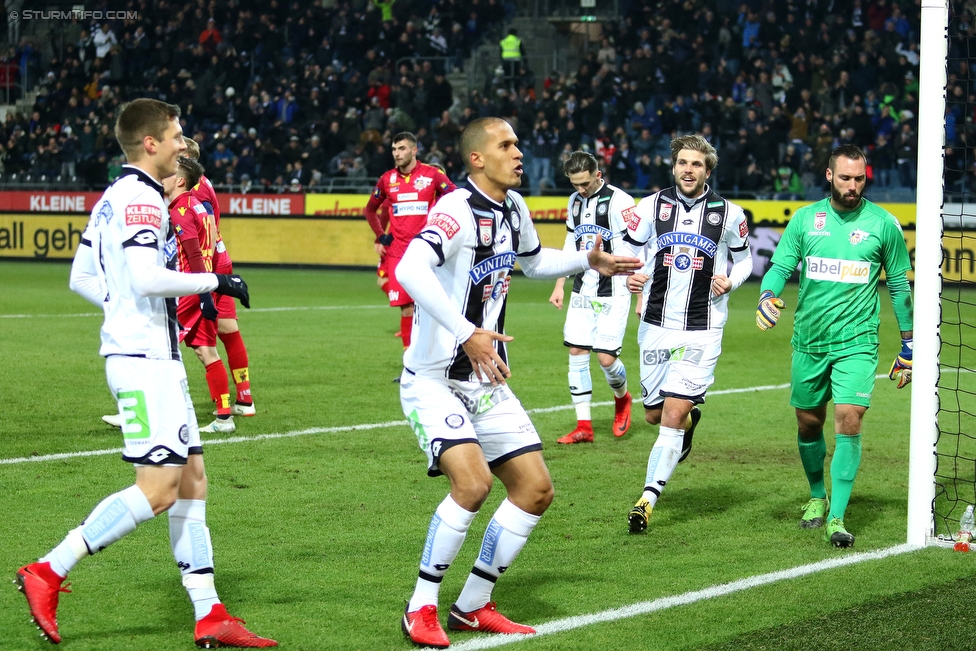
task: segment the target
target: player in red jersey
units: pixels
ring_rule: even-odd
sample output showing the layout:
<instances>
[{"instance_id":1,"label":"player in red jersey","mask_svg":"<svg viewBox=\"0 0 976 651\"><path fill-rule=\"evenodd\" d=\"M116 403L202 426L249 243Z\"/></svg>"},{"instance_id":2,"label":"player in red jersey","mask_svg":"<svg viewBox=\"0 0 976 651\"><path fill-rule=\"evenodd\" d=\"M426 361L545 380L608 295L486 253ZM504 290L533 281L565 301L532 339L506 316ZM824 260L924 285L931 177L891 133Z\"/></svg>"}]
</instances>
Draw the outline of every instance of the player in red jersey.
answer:
<instances>
[{"instance_id":1,"label":"player in red jersey","mask_svg":"<svg viewBox=\"0 0 976 651\"><path fill-rule=\"evenodd\" d=\"M195 160L185 157L179 157L177 175L164 180L164 190L169 201L170 216L177 242L178 270L187 273L201 273L214 271L214 256L217 239L217 227L214 219L199 200L192 196L191 188L199 183L204 171L203 167ZM231 433L236 429L231 412L228 375L216 348L218 311L211 293L180 298L177 309L177 318L180 324L180 340L192 349L205 368L207 382L211 397L217 406L217 419L209 425L199 428L201 432Z\"/></svg>"},{"instance_id":2,"label":"player in red jersey","mask_svg":"<svg viewBox=\"0 0 976 651\"><path fill-rule=\"evenodd\" d=\"M417 161L417 139L413 133L402 132L394 136L392 143L392 152L396 167L381 176L364 211L365 217L376 235L375 250L383 261L390 305L401 308L401 321L400 328L404 348L409 348L414 308L413 300L400 285L396 279L394 271L411 240L422 230L426 223L428 212L438 198L454 190L455 186L441 169ZM384 227L376 211L386 201L390 201L389 233Z\"/></svg>"},{"instance_id":3,"label":"player in red jersey","mask_svg":"<svg viewBox=\"0 0 976 651\"><path fill-rule=\"evenodd\" d=\"M231 414L237 416L253 416L256 412L253 402L249 376L249 361L247 351L239 329L235 302L219 295L214 297L218 314L217 323L217 334L224 345L231 374L236 386L236 400L231 406ZM191 194L206 208L208 213L213 216L217 231L214 258L214 273L232 273L233 265L220 233L220 209L216 194L210 181L205 175L192 187ZM187 147L186 156L198 161L200 155L200 147L193 139L184 137Z\"/></svg>"}]
</instances>

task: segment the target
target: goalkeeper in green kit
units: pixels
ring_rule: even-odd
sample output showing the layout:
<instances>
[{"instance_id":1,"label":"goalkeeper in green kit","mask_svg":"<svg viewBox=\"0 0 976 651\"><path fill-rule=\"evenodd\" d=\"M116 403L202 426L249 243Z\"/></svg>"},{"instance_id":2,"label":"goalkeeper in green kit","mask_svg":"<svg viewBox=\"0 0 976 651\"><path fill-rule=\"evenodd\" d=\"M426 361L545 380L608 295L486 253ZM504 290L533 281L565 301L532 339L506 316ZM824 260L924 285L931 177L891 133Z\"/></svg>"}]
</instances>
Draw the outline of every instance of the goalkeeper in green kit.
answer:
<instances>
[{"instance_id":1,"label":"goalkeeper in green kit","mask_svg":"<svg viewBox=\"0 0 976 651\"><path fill-rule=\"evenodd\" d=\"M879 358L880 301L877 287L883 269L903 343L888 375L901 389L911 381L913 336L911 291L906 273L912 267L900 225L894 216L862 197L866 181L866 162L863 150L850 144L833 149L825 175L831 187L831 197L795 211L772 257L772 266L763 278L756 322L762 331L775 326L785 302L778 297L798 263L803 262L792 340L791 405L797 410L799 455L810 486L811 497L804 507L800 528L815 529L826 525L824 539L837 547L852 547L855 537L845 529L844 517L861 458L861 432L863 416L870 404ZM829 501L824 480L826 403L834 399L835 451L830 465L831 493Z\"/></svg>"}]
</instances>

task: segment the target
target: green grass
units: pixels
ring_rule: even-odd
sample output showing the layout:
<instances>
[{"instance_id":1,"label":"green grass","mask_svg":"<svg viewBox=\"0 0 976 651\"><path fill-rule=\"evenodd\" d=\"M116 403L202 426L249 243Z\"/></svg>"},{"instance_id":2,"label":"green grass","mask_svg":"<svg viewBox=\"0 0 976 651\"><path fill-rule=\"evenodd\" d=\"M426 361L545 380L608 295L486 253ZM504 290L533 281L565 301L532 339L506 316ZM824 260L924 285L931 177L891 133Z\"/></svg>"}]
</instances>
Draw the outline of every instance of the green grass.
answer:
<instances>
[{"instance_id":1,"label":"green grass","mask_svg":"<svg viewBox=\"0 0 976 651\"><path fill-rule=\"evenodd\" d=\"M795 421L786 389L710 395L692 456L676 470L644 536L626 534L626 514L639 494L656 429L640 422L620 441L610 435L612 408L594 407L595 445L559 447L553 442L575 424L571 409L534 414L557 495L526 548L494 592L506 614L532 625L644 602L863 551L884 549L905 542L909 394L880 379L864 427L864 457L846 520L858 543L853 551L836 550L796 525L808 491L796 454ZM274 637L287 649L408 649L399 631L399 616L412 589L429 517L448 490L446 480L426 478L424 456L406 424L360 431L345 431L208 446L205 457L210 481L208 516L216 552L217 588L230 609L258 633ZM722 597L516 643L527 649L970 649L976 636L976 623L964 606L976 556L928 549L758 587ZM396 383L401 352L396 311L385 307L372 273L244 268L256 310L241 312L241 326L249 351L258 417L238 420L241 437L403 420ZM97 309L67 291L67 265L0 262L0 459L121 447L118 431L103 425L99 417L114 410L98 351ZM170 552L165 517L160 517L100 554L82 561L71 576L73 594L62 596L59 620L66 650L192 648L192 612ZM0 465L4 528L0 544L0 567L10 578L17 567L47 552L106 495L132 483L132 470L115 455ZM567 351L561 344L563 314L546 303L552 283L515 279L509 309L513 388L528 410L568 404ZM756 285L747 285L734 295L713 391L788 383L790 322L765 334L754 327ZM24 599L12 588L0 591L0 650L47 648L30 625ZM491 513L504 495L497 485L442 587L442 613L460 590ZM190 356L186 363L200 422L208 422L210 407L202 367ZM899 347L890 307L883 296L882 372ZM632 319L622 358L637 390L636 319ZM594 400L608 402L612 396L594 363ZM794 287L787 292L788 315L796 304ZM456 644L478 636L454 634Z\"/></svg>"}]
</instances>

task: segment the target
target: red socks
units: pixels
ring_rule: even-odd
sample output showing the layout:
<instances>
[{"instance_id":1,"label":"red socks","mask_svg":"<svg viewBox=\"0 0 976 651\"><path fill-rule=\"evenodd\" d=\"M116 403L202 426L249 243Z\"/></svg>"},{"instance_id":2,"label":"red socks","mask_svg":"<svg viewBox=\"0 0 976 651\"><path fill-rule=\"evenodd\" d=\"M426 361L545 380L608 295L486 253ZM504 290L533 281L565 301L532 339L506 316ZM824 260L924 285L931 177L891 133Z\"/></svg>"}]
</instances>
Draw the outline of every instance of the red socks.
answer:
<instances>
[{"instance_id":1,"label":"red socks","mask_svg":"<svg viewBox=\"0 0 976 651\"><path fill-rule=\"evenodd\" d=\"M205 367L207 383L211 397L216 406L218 417L227 417L231 415L231 411L228 386L228 376L222 361L218 360Z\"/></svg>"},{"instance_id":2,"label":"red socks","mask_svg":"<svg viewBox=\"0 0 976 651\"><path fill-rule=\"evenodd\" d=\"M236 399L238 403L253 404L250 387L248 368L248 354L242 338L239 331L231 333L220 334L219 336L224 345L231 373L236 386Z\"/></svg>"},{"instance_id":3,"label":"red socks","mask_svg":"<svg viewBox=\"0 0 976 651\"><path fill-rule=\"evenodd\" d=\"M404 349L409 347L411 340L412 323L413 317L411 316L401 316L400 328Z\"/></svg>"}]
</instances>

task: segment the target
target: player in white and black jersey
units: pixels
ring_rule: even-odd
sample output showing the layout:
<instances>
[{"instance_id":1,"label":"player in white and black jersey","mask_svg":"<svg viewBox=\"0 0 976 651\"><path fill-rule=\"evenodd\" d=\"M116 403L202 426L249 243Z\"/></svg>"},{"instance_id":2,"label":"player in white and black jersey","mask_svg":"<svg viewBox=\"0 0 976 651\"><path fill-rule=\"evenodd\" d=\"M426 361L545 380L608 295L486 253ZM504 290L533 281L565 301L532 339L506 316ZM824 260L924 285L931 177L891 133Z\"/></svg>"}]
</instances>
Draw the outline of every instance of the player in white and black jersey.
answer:
<instances>
[{"instance_id":1,"label":"player in white and black jersey","mask_svg":"<svg viewBox=\"0 0 976 651\"><path fill-rule=\"evenodd\" d=\"M714 369L721 350L722 333L728 314L728 294L747 280L753 271L746 217L742 209L713 192L705 183L718 161L715 148L699 135L685 135L670 142L675 185L642 199L631 217L621 250L633 254L643 247L653 250L649 274L637 273L628 278L628 287L638 293L650 282L638 334L640 353L642 395L647 422L660 425L659 435L649 456L643 494L628 515L630 533L645 532L651 512L677 464L690 452L693 433L698 424L707 388L714 382ZM729 255L734 263L728 272Z\"/></svg>"},{"instance_id":2,"label":"player in white and black jersey","mask_svg":"<svg viewBox=\"0 0 976 651\"><path fill-rule=\"evenodd\" d=\"M508 123L495 117L472 121L461 135L461 152L469 172L468 185L442 198L431 211L426 226L409 246L395 274L416 303L412 344L405 353L401 387L401 405L428 459L428 475L447 475L451 492L438 507L429 526L416 587L401 621L404 633L417 645L445 648L450 643L436 616L441 580L458 553L468 529L492 487L492 473L502 481L508 494L488 525L480 554L447 620L450 629L502 633L533 633L535 629L513 622L497 612L490 596L496 580L512 563L553 498L553 488L541 452L541 440L523 407L505 382L509 372L504 330L507 293L516 259L530 278L553 278L594 268L606 275L630 273L641 266L640 260L612 255L601 250L599 237L591 250L568 252L542 248L523 198L511 190L521 185L522 159L516 135Z\"/></svg>"},{"instance_id":3,"label":"player in white and black jersey","mask_svg":"<svg viewBox=\"0 0 976 651\"><path fill-rule=\"evenodd\" d=\"M630 312L631 294L623 276L605 277L592 270L574 275L564 329L564 345L569 348L569 387L577 418L577 427L556 441L562 445L594 441L591 416L592 382L590 372L590 352L595 352L606 379L614 393L615 413L612 431L615 437L622 437L630 428L632 396L628 393L626 368L619 358ZM595 156L585 151L574 151L564 163L563 171L577 191L569 197L565 251L585 250L592 247L598 235L602 237L604 250L611 253L618 251L635 206L633 198L625 192L604 181ZM558 278L549 302L559 309L563 307L565 278Z\"/></svg>"},{"instance_id":4,"label":"player in white and black jersey","mask_svg":"<svg viewBox=\"0 0 976 651\"><path fill-rule=\"evenodd\" d=\"M104 310L100 352L106 359L106 379L123 415L123 459L135 465L135 484L104 499L91 514L45 557L18 570L16 581L27 599L33 618L52 643L61 641L56 616L61 585L70 570L84 557L102 550L158 514L168 510L171 546L197 617L195 636L197 645L263 647L276 646L276 641L255 636L227 613L214 588L212 550L205 516L206 482L200 438L178 345L175 297L216 292L240 298L245 307L249 307L247 286L238 275L186 274L175 271L176 244L163 195L162 180L176 173L178 155L186 149L179 121L180 107L155 100L137 99L122 108L114 131L129 163L96 204L71 268L70 288Z\"/></svg>"}]
</instances>

